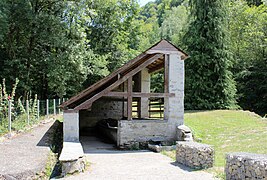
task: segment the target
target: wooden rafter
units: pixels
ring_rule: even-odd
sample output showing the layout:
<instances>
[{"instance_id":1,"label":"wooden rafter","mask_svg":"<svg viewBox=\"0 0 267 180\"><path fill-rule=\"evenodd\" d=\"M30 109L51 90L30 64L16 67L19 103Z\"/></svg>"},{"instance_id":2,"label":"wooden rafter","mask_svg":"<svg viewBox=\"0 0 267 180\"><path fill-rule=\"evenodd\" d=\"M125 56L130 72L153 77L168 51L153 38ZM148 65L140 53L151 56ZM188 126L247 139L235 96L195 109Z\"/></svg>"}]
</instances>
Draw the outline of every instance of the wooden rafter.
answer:
<instances>
[{"instance_id":1,"label":"wooden rafter","mask_svg":"<svg viewBox=\"0 0 267 180\"><path fill-rule=\"evenodd\" d=\"M76 100L86 96L90 94L91 92L100 87L108 81L112 79L117 76L119 79L120 77L120 72L124 70L125 69L129 68L139 61L139 60L144 58L147 54L143 53L139 55L132 60L127 63L123 66L112 73L111 74L100 81L97 82L88 88L84 90L75 96L74 96L67 101L63 103L62 103L61 107L65 107L75 102Z\"/></svg>"},{"instance_id":2,"label":"wooden rafter","mask_svg":"<svg viewBox=\"0 0 267 180\"><path fill-rule=\"evenodd\" d=\"M106 77L102 79L96 83L92 85L75 96L74 96L67 101L61 104L60 107L66 110L69 109L77 109L89 107L90 108L91 104L96 100L110 91L110 88L115 88L112 86L128 79L123 78L131 72L141 65L142 65L149 59L153 57L158 54L168 54L173 53L181 55L181 59L183 60L189 57L187 54L180 49L169 42L165 40L161 40L153 46L148 49L133 59L129 61L124 65ZM160 57L154 61L150 62L150 64L147 64L144 68L148 68L150 73L157 71L163 67L164 62L163 57Z\"/></svg>"},{"instance_id":3,"label":"wooden rafter","mask_svg":"<svg viewBox=\"0 0 267 180\"><path fill-rule=\"evenodd\" d=\"M132 77L131 75L128 79L127 88L127 118L128 120L132 120Z\"/></svg>"},{"instance_id":4,"label":"wooden rafter","mask_svg":"<svg viewBox=\"0 0 267 180\"><path fill-rule=\"evenodd\" d=\"M154 73L162 69L163 67L164 69L164 63L163 63L159 64L159 65L149 69L148 72L150 73Z\"/></svg>"},{"instance_id":5,"label":"wooden rafter","mask_svg":"<svg viewBox=\"0 0 267 180\"><path fill-rule=\"evenodd\" d=\"M87 109L91 107L92 103L101 97L105 95L122 83L126 81L129 77L131 77L140 71L153 62L158 59L163 57L163 55L161 54L156 54L145 61L134 69L124 76L122 76L115 82L100 92L96 94L89 99L79 105L74 108L76 110Z\"/></svg>"},{"instance_id":6,"label":"wooden rafter","mask_svg":"<svg viewBox=\"0 0 267 180\"><path fill-rule=\"evenodd\" d=\"M163 97L161 98L168 97L175 97L175 94L173 93L147 93L137 92L133 92L132 95L132 97L144 97L148 98L155 97ZM110 92L105 95L103 96L112 97L127 97L128 93L127 95L127 92Z\"/></svg>"}]
</instances>

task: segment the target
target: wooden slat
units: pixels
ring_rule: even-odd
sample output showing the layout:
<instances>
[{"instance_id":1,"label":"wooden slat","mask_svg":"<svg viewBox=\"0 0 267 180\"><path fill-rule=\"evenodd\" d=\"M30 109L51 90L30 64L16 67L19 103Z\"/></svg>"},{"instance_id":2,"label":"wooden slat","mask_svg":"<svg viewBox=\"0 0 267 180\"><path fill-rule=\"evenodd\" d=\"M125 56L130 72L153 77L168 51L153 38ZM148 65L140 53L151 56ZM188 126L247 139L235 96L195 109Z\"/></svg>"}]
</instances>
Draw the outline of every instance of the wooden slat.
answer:
<instances>
[{"instance_id":1,"label":"wooden slat","mask_svg":"<svg viewBox=\"0 0 267 180\"><path fill-rule=\"evenodd\" d=\"M160 98L169 97L175 97L175 93L145 93L137 92L133 92L132 95L132 97L144 97L148 98L153 97L162 97ZM110 92L106 94L103 96L114 97L127 97L127 92Z\"/></svg>"},{"instance_id":2,"label":"wooden slat","mask_svg":"<svg viewBox=\"0 0 267 180\"><path fill-rule=\"evenodd\" d=\"M118 80L114 83L105 89L100 92L96 94L92 97L76 107L73 109L79 109L77 110L85 109L89 109L87 108L91 107L92 103L101 97L105 95L122 83L124 82L130 77L134 75L139 72L139 71L143 69L148 65L155 61L157 59L162 57L162 54L157 54L151 57L147 60L124 76L123 76Z\"/></svg>"},{"instance_id":3,"label":"wooden slat","mask_svg":"<svg viewBox=\"0 0 267 180\"><path fill-rule=\"evenodd\" d=\"M132 77L131 75L128 79L127 90L127 118L128 120L132 120Z\"/></svg>"},{"instance_id":4,"label":"wooden slat","mask_svg":"<svg viewBox=\"0 0 267 180\"><path fill-rule=\"evenodd\" d=\"M149 112L165 112L162 110L149 110Z\"/></svg>"}]
</instances>

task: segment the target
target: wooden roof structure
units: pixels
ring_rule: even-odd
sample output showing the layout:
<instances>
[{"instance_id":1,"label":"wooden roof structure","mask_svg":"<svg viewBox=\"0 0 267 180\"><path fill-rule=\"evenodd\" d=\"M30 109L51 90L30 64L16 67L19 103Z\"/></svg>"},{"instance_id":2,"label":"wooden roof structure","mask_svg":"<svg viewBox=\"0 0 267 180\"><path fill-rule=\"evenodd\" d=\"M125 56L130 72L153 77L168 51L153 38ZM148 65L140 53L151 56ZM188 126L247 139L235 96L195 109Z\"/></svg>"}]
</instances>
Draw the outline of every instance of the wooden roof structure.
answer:
<instances>
[{"instance_id":1,"label":"wooden roof structure","mask_svg":"<svg viewBox=\"0 0 267 180\"><path fill-rule=\"evenodd\" d=\"M114 89L126 81L130 82L132 81L132 77L143 69L147 67L149 73L152 73L161 69L166 66L164 54L179 53L182 60L188 58L188 55L180 49L172 44L166 40L161 40L153 46L133 59L129 61L120 68L116 70L109 75L94 84L71 98L67 101L61 104L61 106L64 110L77 111L84 109L90 109L93 102L104 96L113 96L128 97L128 104L131 104L131 97L162 97L171 96L171 94L166 93L142 93L132 92L132 83L128 83L128 92L112 92L113 88Z\"/></svg>"}]
</instances>

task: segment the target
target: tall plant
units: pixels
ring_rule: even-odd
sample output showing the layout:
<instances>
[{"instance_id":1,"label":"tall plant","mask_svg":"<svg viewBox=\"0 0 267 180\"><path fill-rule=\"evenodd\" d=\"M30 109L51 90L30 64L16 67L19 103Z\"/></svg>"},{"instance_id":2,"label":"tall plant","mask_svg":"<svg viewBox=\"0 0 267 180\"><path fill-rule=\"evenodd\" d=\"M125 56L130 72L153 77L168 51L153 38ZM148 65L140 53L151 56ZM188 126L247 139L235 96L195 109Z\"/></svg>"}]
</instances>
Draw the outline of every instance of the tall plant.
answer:
<instances>
[{"instance_id":1,"label":"tall plant","mask_svg":"<svg viewBox=\"0 0 267 180\"><path fill-rule=\"evenodd\" d=\"M191 22L183 39L183 42L187 48L187 52L190 54L191 58L186 61L186 88L185 105L187 109L218 109L231 108L236 105L236 98L235 100L236 90L235 84L230 69L232 66L232 57L228 47L228 40L227 24L226 22L228 15L226 8L226 0L190 0L191 14Z\"/></svg>"},{"instance_id":2,"label":"tall plant","mask_svg":"<svg viewBox=\"0 0 267 180\"><path fill-rule=\"evenodd\" d=\"M5 79L3 79L2 84L0 86L0 91L1 89L0 96L0 117L5 118L8 116L8 101L12 102L11 103L11 106L14 107L14 101L16 89L19 81L16 77L15 83L12 88L11 92L9 95L6 89L6 83Z\"/></svg>"}]
</instances>

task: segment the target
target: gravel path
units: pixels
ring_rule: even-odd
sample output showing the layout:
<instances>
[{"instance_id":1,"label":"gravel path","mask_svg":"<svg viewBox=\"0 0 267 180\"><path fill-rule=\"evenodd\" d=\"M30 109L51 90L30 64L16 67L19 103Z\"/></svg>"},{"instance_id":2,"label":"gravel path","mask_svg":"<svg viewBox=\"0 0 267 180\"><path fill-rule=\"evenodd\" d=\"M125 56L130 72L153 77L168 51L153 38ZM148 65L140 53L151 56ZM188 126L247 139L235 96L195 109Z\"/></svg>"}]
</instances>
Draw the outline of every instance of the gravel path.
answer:
<instances>
[{"instance_id":1,"label":"gravel path","mask_svg":"<svg viewBox=\"0 0 267 180\"><path fill-rule=\"evenodd\" d=\"M82 137L81 140L87 160L91 163L89 170L83 173L72 176L69 176L64 179L76 179L111 180L164 180L178 180L176 179L185 180L209 180L214 179L212 174L207 173L202 171L193 171L183 166L177 164L170 158L166 156L159 153L155 153L150 151L120 151L116 150L109 144L102 143L98 139L86 137Z\"/></svg>"},{"instance_id":2,"label":"gravel path","mask_svg":"<svg viewBox=\"0 0 267 180\"><path fill-rule=\"evenodd\" d=\"M45 167L48 156L50 149L49 147L50 143L49 137L52 132L52 126L55 121L49 121L51 122L43 123L34 128L30 130L30 132L20 134L10 139L6 139L4 142L0 142L0 179L25 179L34 176L36 173L41 171Z\"/></svg>"}]
</instances>

